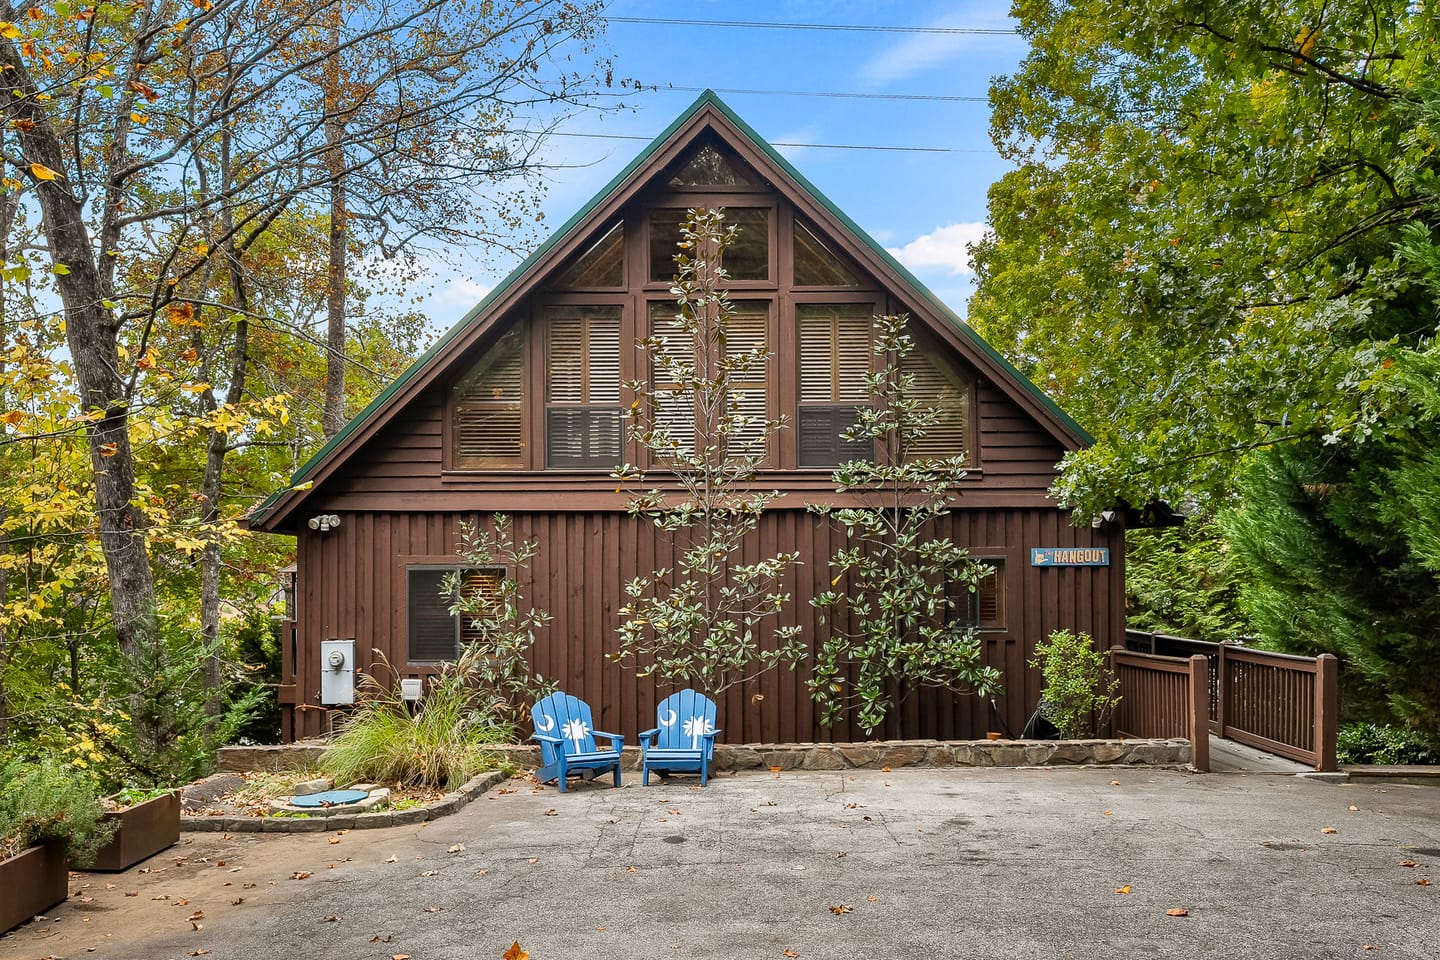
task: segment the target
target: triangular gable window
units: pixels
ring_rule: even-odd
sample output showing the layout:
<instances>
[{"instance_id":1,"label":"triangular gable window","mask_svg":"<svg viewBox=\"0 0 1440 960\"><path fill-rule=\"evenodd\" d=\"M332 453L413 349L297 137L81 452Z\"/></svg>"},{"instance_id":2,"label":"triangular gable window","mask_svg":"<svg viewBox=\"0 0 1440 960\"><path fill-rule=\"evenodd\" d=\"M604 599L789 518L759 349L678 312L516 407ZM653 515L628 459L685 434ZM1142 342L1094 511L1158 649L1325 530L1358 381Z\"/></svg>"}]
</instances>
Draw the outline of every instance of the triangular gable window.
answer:
<instances>
[{"instance_id":1,"label":"triangular gable window","mask_svg":"<svg viewBox=\"0 0 1440 960\"><path fill-rule=\"evenodd\" d=\"M558 286L562 288L577 289L614 288L624 287L624 223L619 221L602 238L577 258L561 277Z\"/></svg>"},{"instance_id":2,"label":"triangular gable window","mask_svg":"<svg viewBox=\"0 0 1440 960\"><path fill-rule=\"evenodd\" d=\"M857 287L862 285L857 275L839 256L832 252L816 234L797 218L794 223L793 253L794 257L794 282L795 286Z\"/></svg>"},{"instance_id":3,"label":"triangular gable window","mask_svg":"<svg viewBox=\"0 0 1440 960\"><path fill-rule=\"evenodd\" d=\"M671 189L703 188L708 187L754 187L752 179L746 175L740 162L710 143L706 143L671 168L667 175L666 182Z\"/></svg>"},{"instance_id":4,"label":"triangular gable window","mask_svg":"<svg viewBox=\"0 0 1440 960\"><path fill-rule=\"evenodd\" d=\"M452 468L462 470L523 465L522 413L524 336L518 326L497 341L467 375L453 387L451 396Z\"/></svg>"}]
</instances>

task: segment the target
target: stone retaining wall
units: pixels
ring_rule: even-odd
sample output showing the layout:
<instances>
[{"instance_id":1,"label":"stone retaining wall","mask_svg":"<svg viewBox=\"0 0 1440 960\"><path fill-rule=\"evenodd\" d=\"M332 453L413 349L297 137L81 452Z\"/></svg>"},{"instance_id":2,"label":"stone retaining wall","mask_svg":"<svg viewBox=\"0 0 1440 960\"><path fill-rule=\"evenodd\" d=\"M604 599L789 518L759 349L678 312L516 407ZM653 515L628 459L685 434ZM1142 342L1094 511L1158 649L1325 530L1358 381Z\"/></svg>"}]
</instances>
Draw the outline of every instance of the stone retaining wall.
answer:
<instances>
[{"instance_id":1,"label":"stone retaining wall","mask_svg":"<svg viewBox=\"0 0 1440 960\"><path fill-rule=\"evenodd\" d=\"M1191 743L1186 739L1128 739L1061 741L1020 740L974 741L886 741L836 744L812 743L733 745L716 745L716 767L720 770L764 769L768 768L820 770L897 768L909 766L938 767L1013 767L1071 765L1125 765L1184 766L1191 762ZM303 769L314 765L325 746L316 742L277 746L223 747L218 754L220 771L235 771ZM492 748L511 768L530 769L539 765L538 746L508 745ZM624 769L639 769L641 753L638 747L626 746L623 755Z\"/></svg>"}]
</instances>

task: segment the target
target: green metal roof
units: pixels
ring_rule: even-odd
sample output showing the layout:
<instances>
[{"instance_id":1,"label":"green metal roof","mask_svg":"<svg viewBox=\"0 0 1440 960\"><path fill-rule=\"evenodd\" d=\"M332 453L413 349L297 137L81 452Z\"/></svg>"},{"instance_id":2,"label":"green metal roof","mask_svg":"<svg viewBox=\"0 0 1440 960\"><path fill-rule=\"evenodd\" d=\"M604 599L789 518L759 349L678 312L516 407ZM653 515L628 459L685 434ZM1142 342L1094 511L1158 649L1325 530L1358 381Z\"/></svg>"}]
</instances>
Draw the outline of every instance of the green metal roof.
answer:
<instances>
[{"instance_id":1,"label":"green metal roof","mask_svg":"<svg viewBox=\"0 0 1440 960\"><path fill-rule=\"evenodd\" d=\"M884 248L811 183L713 91L705 91L584 206L575 213L489 293L316 452L295 473L289 486L274 493L248 515L251 527L263 522L286 494L303 490L313 474L347 439L372 420L408 384L448 349L456 338L511 290L527 273L637 172L683 127L707 106L714 108L749 139L767 157L890 268L971 343L1023 387L1083 443L1093 443L1093 438L1056 404L957 315Z\"/></svg>"}]
</instances>

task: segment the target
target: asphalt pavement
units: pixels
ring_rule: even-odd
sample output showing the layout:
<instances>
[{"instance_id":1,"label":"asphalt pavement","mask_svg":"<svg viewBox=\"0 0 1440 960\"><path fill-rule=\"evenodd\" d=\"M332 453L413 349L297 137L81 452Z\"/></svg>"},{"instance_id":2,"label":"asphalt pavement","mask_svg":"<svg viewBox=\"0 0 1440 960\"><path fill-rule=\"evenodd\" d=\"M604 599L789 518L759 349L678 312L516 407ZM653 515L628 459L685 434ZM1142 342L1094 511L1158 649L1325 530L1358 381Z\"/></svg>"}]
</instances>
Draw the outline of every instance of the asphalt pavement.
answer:
<instances>
[{"instance_id":1,"label":"asphalt pavement","mask_svg":"<svg viewBox=\"0 0 1440 960\"><path fill-rule=\"evenodd\" d=\"M498 958L517 940L532 960L671 958L1129 958L1440 958L1440 785L1317 782L1294 777L1126 768L931 770L753 773L722 776L705 789L682 777L660 786L577 784L566 794L513 779L452 816L420 826L321 834L187 834L182 844L123 874L76 876L71 901L0 940L2 958L336 958Z\"/></svg>"}]
</instances>

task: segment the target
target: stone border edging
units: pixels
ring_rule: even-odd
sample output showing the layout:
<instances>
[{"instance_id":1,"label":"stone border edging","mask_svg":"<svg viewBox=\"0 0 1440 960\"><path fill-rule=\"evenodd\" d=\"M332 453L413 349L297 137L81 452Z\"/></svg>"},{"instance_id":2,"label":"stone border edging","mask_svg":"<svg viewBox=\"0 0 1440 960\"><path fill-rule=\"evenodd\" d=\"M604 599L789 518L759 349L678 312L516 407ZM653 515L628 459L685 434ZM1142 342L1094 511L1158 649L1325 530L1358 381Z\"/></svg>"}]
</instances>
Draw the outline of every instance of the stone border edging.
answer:
<instances>
[{"instance_id":1,"label":"stone border edging","mask_svg":"<svg viewBox=\"0 0 1440 960\"><path fill-rule=\"evenodd\" d=\"M717 770L764 769L768 768L822 770L895 768L911 766L938 767L983 767L1108 765L1185 766L1191 763L1191 743L1184 739L1098 739L1065 741L1004 739L969 741L877 741L858 743L718 744L714 752ZM279 746L227 747L220 750L220 771L235 772L302 768L315 763L324 747L314 742ZM538 746L517 744L487 748L512 767L533 769L539 765ZM622 767L627 770L639 770L641 754L639 747L629 746L622 753Z\"/></svg>"},{"instance_id":2,"label":"stone border edging","mask_svg":"<svg viewBox=\"0 0 1440 960\"><path fill-rule=\"evenodd\" d=\"M328 816L275 816L253 817L221 816L190 816L181 818L181 830L195 832L252 832L277 833L321 832L346 829L362 829L419 824L454 813L509 777L504 770L491 770L476 775L456 790L448 793L437 800L412 809L343 814Z\"/></svg>"}]
</instances>

